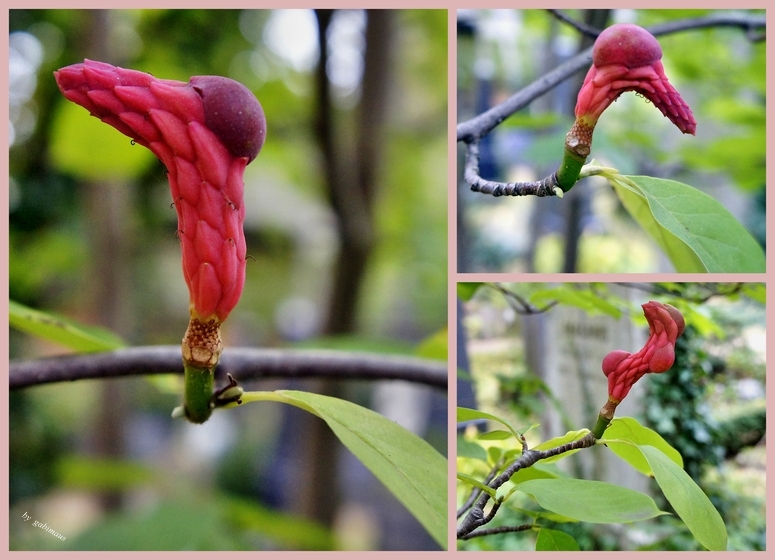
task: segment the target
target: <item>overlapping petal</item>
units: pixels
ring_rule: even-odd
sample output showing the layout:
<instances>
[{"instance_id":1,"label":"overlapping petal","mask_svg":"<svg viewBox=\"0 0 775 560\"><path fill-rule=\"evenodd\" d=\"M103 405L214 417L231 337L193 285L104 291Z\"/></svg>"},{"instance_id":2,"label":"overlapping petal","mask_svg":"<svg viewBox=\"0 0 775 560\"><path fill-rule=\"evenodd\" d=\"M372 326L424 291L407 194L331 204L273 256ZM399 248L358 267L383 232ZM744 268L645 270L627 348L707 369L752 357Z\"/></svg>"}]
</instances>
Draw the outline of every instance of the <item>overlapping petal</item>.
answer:
<instances>
[{"instance_id":1,"label":"overlapping petal","mask_svg":"<svg viewBox=\"0 0 775 560\"><path fill-rule=\"evenodd\" d=\"M593 48L593 65L588 72L578 96L575 112L577 118L584 118L587 123L594 125L604 110L624 92L633 91L643 96L651 102L684 133L696 134L696 122L690 108L671 84L665 74L661 60L662 52L656 39L644 29L632 24L616 24L603 31L597 39Z\"/></svg>"},{"instance_id":2,"label":"overlapping petal","mask_svg":"<svg viewBox=\"0 0 775 560\"><path fill-rule=\"evenodd\" d=\"M650 328L649 338L641 350L632 354L622 350L613 351L604 358L602 365L603 373L608 377L609 400L617 404L624 399L634 384L646 373L661 373L667 371L673 365L675 358L675 344L677 339L683 332L685 325L682 315L675 307L655 301L649 301L641 306Z\"/></svg>"},{"instance_id":3,"label":"overlapping petal","mask_svg":"<svg viewBox=\"0 0 775 560\"><path fill-rule=\"evenodd\" d=\"M92 114L152 151L166 165L173 200L178 219L178 235L181 241L184 276L189 288L192 318L204 323L212 321L223 322L239 300L245 280L245 243L244 234L243 175L246 165L255 158L263 143L266 132L265 119L260 104L244 86L226 78L214 76L194 77L189 83L157 79L150 75L100 62L87 60L55 71L56 82L66 98L84 107Z\"/></svg>"}]
</instances>

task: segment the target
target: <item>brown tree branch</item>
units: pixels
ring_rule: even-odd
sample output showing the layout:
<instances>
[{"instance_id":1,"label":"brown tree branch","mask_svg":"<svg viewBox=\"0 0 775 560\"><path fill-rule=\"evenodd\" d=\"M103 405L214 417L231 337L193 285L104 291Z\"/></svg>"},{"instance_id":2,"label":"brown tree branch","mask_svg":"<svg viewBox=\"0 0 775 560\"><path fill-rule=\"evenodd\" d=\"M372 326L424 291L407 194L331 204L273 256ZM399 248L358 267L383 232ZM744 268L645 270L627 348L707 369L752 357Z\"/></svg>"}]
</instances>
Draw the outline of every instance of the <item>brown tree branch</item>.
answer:
<instances>
[{"instance_id":1,"label":"brown tree branch","mask_svg":"<svg viewBox=\"0 0 775 560\"><path fill-rule=\"evenodd\" d=\"M215 375L225 380L227 371L240 381L276 378L289 379L312 378L376 380L403 380L427 385L442 390L447 390L447 368L446 363L400 356L318 350L282 350L243 348L228 348L223 353ZM105 379L125 376L170 373L183 374L180 346L154 346L130 348L104 353L70 355L26 361L11 362L9 376L11 390L43 384L88 379Z\"/></svg>"},{"instance_id":2,"label":"brown tree branch","mask_svg":"<svg viewBox=\"0 0 775 560\"><path fill-rule=\"evenodd\" d=\"M505 483L518 471L531 466L540 460L548 458L576 449L591 447L596 444L597 440L591 431L580 439L548 450L539 451L535 450L527 450L523 441L523 454L510 465L497 477L487 484L489 488L496 490ZM490 512L485 517L484 508L492 497L484 491L457 528L457 538L462 539L471 534L478 528L494 519L494 514L500 506L500 502L495 502Z\"/></svg>"}]
</instances>

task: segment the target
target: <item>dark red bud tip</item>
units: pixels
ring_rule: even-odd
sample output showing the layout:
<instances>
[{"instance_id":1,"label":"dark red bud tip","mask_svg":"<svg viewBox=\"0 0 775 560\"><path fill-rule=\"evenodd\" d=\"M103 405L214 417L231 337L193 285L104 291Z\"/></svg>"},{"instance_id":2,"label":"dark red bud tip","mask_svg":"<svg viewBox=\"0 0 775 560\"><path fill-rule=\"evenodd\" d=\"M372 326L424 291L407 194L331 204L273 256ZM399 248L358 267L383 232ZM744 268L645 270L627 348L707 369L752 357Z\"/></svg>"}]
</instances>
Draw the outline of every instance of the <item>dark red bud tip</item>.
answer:
<instances>
[{"instance_id":1,"label":"dark red bud tip","mask_svg":"<svg viewBox=\"0 0 775 560\"><path fill-rule=\"evenodd\" d=\"M602 366L603 373L608 377L611 373L615 371L620 362L631 355L631 353L620 350L615 350L606 355L603 361Z\"/></svg>"},{"instance_id":2,"label":"dark red bud tip","mask_svg":"<svg viewBox=\"0 0 775 560\"><path fill-rule=\"evenodd\" d=\"M203 100L205 124L236 157L247 157L249 162L256 158L266 138L266 120L262 107L251 91L241 83L228 78L217 76L195 76L190 79L190 84Z\"/></svg>"},{"instance_id":3,"label":"dark red bud tip","mask_svg":"<svg viewBox=\"0 0 775 560\"><path fill-rule=\"evenodd\" d=\"M630 24L615 24L601 32L595 42L593 49L593 62L595 66L601 67L613 64L620 65L630 68L635 68L649 65L662 58L662 50L657 40L646 30L636 25Z\"/></svg>"},{"instance_id":4,"label":"dark red bud tip","mask_svg":"<svg viewBox=\"0 0 775 560\"><path fill-rule=\"evenodd\" d=\"M664 304L665 307L670 315L676 323L677 327L677 337L680 337L684 331L685 327L685 321L681 313L674 307L668 304Z\"/></svg>"}]
</instances>

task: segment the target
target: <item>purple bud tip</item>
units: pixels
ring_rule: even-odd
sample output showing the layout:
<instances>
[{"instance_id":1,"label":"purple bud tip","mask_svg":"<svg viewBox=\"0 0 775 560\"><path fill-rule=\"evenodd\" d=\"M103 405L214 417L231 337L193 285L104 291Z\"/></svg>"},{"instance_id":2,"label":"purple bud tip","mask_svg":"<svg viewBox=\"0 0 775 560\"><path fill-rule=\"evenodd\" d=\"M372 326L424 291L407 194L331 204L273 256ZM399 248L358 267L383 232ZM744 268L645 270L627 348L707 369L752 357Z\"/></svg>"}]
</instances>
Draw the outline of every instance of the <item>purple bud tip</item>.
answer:
<instances>
[{"instance_id":1,"label":"purple bud tip","mask_svg":"<svg viewBox=\"0 0 775 560\"><path fill-rule=\"evenodd\" d=\"M607 28L600 33L593 47L593 64L598 67L614 64L620 65L630 68L635 68L650 65L662 58L662 50L656 38L643 28L633 24L616 24Z\"/></svg>"},{"instance_id":2,"label":"purple bud tip","mask_svg":"<svg viewBox=\"0 0 775 560\"><path fill-rule=\"evenodd\" d=\"M217 76L195 76L190 79L190 84L202 99L206 125L236 157L247 157L249 163L258 155L266 136L266 120L262 107L251 91L241 83L228 78Z\"/></svg>"}]
</instances>

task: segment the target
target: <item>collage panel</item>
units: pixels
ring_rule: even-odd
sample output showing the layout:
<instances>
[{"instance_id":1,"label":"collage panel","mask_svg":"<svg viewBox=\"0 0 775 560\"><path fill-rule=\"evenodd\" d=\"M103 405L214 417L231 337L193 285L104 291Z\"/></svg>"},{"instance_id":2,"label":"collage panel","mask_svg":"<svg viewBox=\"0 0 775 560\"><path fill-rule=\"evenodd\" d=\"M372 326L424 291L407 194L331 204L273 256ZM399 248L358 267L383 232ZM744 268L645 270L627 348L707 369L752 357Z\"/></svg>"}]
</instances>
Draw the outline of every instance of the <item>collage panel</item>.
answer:
<instances>
[{"instance_id":1,"label":"collage panel","mask_svg":"<svg viewBox=\"0 0 775 560\"><path fill-rule=\"evenodd\" d=\"M766 47L764 10L678 10L672 9L514 10L458 9L457 14L457 271L467 273L574 273L765 273L765 149Z\"/></svg>"},{"instance_id":2,"label":"collage panel","mask_svg":"<svg viewBox=\"0 0 775 560\"><path fill-rule=\"evenodd\" d=\"M9 549L131 551L426 552L451 556L516 551L757 551L766 549L766 25L765 9L473 9L456 1L434 9L356 7L332 9L10 9L9 17Z\"/></svg>"},{"instance_id":3,"label":"collage panel","mask_svg":"<svg viewBox=\"0 0 775 560\"><path fill-rule=\"evenodd\" d=\"M253 9L242 9L13 9L8 12L10 85L9 186L9 546L10 550L189 551L442 551L448 547L448 251L447 208L449 19L447 9Z\"/></svg>"},{"instance_id":4,"label":"collage panel","mask_svg":"<svg viewBox=\"0 0 775 560\"><path fill-rule=\"evenodd\" d=\"M765 358L766 352L765 289L764 283L584 282L458 282L457 415L457 534L459 551L698 550L766 550L766 385Z\"/></svg>"}]
</instances>

